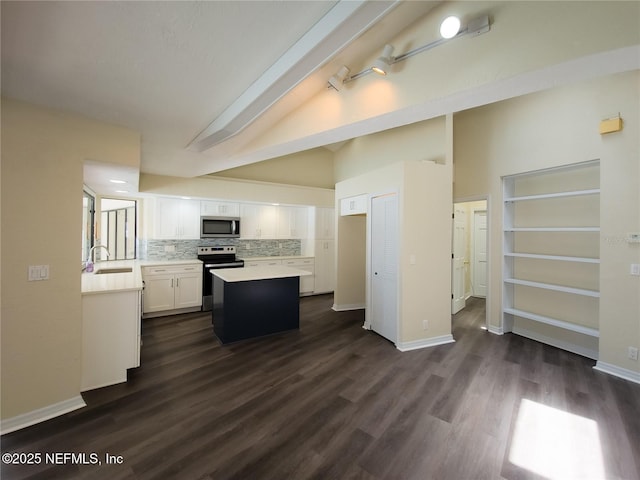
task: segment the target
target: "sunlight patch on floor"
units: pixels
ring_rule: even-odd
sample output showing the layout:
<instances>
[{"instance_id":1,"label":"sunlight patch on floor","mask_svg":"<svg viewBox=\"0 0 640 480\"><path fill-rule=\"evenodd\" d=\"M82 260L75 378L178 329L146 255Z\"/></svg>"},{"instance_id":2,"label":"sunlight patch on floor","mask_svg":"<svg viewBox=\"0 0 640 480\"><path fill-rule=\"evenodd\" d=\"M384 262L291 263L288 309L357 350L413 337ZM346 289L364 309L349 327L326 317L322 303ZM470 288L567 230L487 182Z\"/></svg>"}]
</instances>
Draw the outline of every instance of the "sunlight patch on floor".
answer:
<instances>
[{"instance_id":1,"label":"sunlight patch on floor","mask_svg":"<svg viewBox=\"0 0 640 480\"><path fill-rule=\"evenodd\" d=\"M551 480L586 479L605 479L605 474L602 453L597 423L593 420L550 407L524 398L521 402L508 460L515 465Z\"/></svg>"}]
</instances>

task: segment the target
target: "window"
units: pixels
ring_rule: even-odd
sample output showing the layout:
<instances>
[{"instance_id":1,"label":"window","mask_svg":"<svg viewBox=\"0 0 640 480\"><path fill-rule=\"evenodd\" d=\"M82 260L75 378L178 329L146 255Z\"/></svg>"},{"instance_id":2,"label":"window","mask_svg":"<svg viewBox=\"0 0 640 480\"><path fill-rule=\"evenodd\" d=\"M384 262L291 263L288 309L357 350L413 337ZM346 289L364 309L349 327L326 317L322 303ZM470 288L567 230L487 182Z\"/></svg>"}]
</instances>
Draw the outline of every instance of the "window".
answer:
<instances>
[{"instance_id":1,"label":"window","mask_svg":"<svg viewBox=\"0 0 640 480\"><path fill-rule=\"evenodd\" d=\"M82 240L81 263L84 264L88 259L90 250L94 243L95 209L95 197L86 191L83 191L83 210L82 233Z\"/></svg>"},{"instance_id":2,"label":"window","mask_svg":"<svg viewBox=\"0 0 640 480\"><path fill-rule=\"evenodd\" d=\"M127 260L136 258L136 202L132 200L105 199L101 199L101 227L100 244L106 246L110 254L107 258L107 252L103 249L96 253L96 261L103 260Z\"/></svg>"}]
</instances>

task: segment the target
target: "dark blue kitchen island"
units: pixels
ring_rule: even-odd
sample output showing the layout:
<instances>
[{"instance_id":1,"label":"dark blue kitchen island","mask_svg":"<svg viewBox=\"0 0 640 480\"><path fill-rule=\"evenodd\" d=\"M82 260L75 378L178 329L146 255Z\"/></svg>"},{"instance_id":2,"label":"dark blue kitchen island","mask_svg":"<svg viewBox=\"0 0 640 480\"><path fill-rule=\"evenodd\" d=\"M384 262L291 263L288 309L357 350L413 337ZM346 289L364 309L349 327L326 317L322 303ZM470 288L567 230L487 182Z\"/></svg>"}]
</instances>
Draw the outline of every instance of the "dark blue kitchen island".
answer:
<instances>
[{"instance_id":1,"label":"dark blue kitchen island","mask_svg":"<svg viewBox=\"0 0 640 480\"><path fill-rule=\"evenodd\" d=\"M300 277L312 273L287 266L260 266L256 267L221 269L212 270L213 280L213 297L212 320L214 333L223 344L299 328L299 287Z\"/></svg>"}]
</instances>

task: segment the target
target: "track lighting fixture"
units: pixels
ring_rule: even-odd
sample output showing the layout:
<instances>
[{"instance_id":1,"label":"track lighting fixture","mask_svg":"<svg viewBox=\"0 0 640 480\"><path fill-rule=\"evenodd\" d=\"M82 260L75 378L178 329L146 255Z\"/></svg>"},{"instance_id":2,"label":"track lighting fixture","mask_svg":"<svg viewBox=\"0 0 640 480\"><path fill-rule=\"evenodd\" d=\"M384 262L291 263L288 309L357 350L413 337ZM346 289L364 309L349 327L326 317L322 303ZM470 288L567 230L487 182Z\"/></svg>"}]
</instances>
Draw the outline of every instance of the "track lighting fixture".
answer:
<instances>
[{"instance_id":1,"label":"track lighting fixture","mask_svg":"<svg viewBox=\"0 0 640 480\"><path fill-rule=\"evenodd\" d=\"M345 66L342 66L335 75L332 76L329 80L329 86L337 91L339 91L347 78L350 72L349 68Z\"/></svg>"},{"instance_id":2,"label":"track lighting fixture","mask_svg":"<svg viewBox=\"0 0 640 480\"><path fill-rule=\"evenodd\" d=\"M371 67L372 71L380 75L386 75L391 65L396 60L392 56L394 48L392 45L387 44L384 48L381 56L377 58Z\"/></svg>"},{"instance_id":3,"label":"track lighting fixture","mask_svg":"<svg viewBox=\"0 0 640 480\"><path fill-rule=\"evenodd\" d=\"M389 71L390 66L417 54L436 47L448 42L449 40L467 35L476 36L487 32L491 29L488 15L483 15L468 22L467 26L462 29L459 17L451 16L445 18L441 24L440 29L441 38L425 45L416 48L408 52L397 56L393 56L394 47L390 44L386 44L380 57L378 57L371 67L349 76L349 70L345 65L334 75L328 80L328 87L339 91L341 86L345 83L350 82L373 71L380 75L386 75Z\"/></svg>"}]
</instances>

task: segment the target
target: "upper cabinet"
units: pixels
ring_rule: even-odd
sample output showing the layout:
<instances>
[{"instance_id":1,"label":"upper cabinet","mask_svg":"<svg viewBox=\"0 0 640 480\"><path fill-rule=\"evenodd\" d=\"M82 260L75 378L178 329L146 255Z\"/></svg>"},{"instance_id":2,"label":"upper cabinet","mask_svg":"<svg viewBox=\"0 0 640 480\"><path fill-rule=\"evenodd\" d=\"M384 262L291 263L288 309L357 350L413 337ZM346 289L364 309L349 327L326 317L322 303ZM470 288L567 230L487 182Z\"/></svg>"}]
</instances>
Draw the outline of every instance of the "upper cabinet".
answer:
<instances>
[{"instance_id":1,"label":"upper cabinet","mask_svg":"<svg viewBox=\"0 0 640 480\"><path fill-rule=\"evenodd\" d=\"M352 215L367 214L367 194L363 194L361 195L355 196L341 199L340 204L340 216Z\"/></svg>"},{"instance_id":2,"label":"upper cabinet","mask_svg":"<svg viewBox=\"0 0 640 480\"><path fill-rule=\"evenodd\" d=\"M277 214L278 218L277 238L284 239L301 239L308 238L309 225L309 207L283 206L279 206Z\"/></svg>"},{"instance_id":3,"label":"upper cabinet","mask_svg":"<svg viewBox=\"0 0 640 480\"><path fill-rule=\"evenodd\" d=\"M241 228L241 238L246 239L271 239L276 237L277 225L277 207L272 205L252 204L242 204L240 208Z\"/></svg>"},{"instance_id":4,"label":"upper cabinet","mask_svg":"<svg viewBox=\"0 0 640 480\"><path fill-rule=\"evenodd\" d=\"M317 207L315 210L315 239L334 239L335 235L335 208Z\"/></svg>"},{"instance_id":5,"label":"upper cabinet","mask_svg":"<svg viewBox=\"0 0 640 480\"><path fill-rule=\"evenodd\" d=\"M309 233L309 207L283 206L252 204L242 204L240 207L241 229L241 237L244 239L300 239L307 238Z\"/></svg>"},{"instance_id":6,"label":"upper cabinet","mask_svg":"<svg viewBox=\"0 0 640 480\"><path fill-rule=\"evenodd\" d=\"M144 203L148 208L146 219L152 219L149 230L150 238L161 239L198 239L200 236L199 226L200 212L200 201L162 197L158 197Z\"/></svg>"},{"instance_id":7,"label":"upper cabinet","mask_svg":"<svg viewBox=\"0 0 640 480\"><path fill-rule=\"evenodd\" d=\"M217 216L240 217L240 204L236 202L212 201L204 200L200 202L200 214L203 216Z\"/></svg>"}]
</instances>

